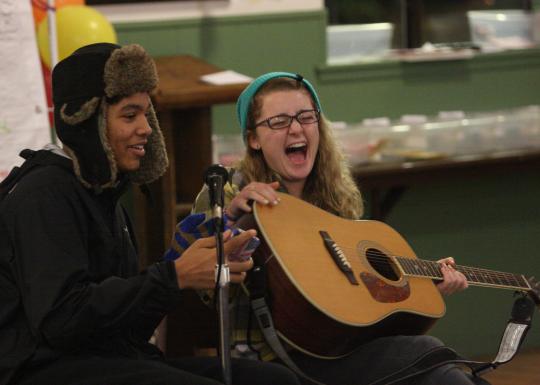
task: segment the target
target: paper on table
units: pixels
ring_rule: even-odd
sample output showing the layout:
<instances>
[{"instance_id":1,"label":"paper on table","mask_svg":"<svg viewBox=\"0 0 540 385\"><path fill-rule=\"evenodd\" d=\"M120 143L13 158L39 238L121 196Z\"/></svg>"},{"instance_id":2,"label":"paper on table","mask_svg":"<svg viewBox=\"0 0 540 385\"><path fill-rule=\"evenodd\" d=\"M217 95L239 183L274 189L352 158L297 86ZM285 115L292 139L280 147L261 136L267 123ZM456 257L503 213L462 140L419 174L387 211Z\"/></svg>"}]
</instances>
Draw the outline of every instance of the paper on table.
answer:
<instances>
[{"instance_id":1,"label":"paper on table","mask_svg":"<svg viewBox=\"0 0 540 385\"><path fill-rule=\"evenodd\" d=\"M251 77L241 74L231 70L227 70L218 72L201 76L200 79L204 82L215 85L222 85L243 83L247 83L253 80Z\"/></svg>"}]
</instances>

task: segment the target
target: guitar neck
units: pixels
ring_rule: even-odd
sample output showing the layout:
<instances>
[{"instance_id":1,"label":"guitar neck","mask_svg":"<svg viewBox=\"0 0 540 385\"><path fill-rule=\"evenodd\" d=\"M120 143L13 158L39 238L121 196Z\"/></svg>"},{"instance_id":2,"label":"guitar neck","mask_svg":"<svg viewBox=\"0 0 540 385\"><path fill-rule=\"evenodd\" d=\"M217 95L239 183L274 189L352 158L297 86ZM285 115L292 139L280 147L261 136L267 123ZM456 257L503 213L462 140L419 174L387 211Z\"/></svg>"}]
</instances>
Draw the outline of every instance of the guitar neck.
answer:
<instances>
[{"instance_id":1,"label":"guitar neck","mask_svg":"<svg viewBox=\"0 0 540 385\"><path fill-rule=\"evenodd\" d=\"M463 274L470 285L498 288L514 290L527 291L532 290L526 278L522 275L464 266L456 265L455 269ZM403 273L408 276L421 277L429 278L435 280L443 280L443 275L438 262L400 257L394 257Z\"/></svg>"}]
</instances>

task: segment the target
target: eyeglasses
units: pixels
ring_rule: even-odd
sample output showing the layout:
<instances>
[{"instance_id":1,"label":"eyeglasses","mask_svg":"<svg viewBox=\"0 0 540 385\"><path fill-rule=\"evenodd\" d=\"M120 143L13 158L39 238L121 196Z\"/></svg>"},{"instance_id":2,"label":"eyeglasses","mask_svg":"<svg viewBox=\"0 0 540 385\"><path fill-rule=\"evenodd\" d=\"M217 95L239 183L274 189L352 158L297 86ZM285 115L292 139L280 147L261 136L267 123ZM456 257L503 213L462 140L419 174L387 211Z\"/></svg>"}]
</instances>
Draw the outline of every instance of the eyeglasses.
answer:
<instances>
[{"instance_id":1,"label":"eyeglasses","mask_svg":"<svg viewBox=\"0 0 540 385\"><path fill-rule=\"evenodd\" d=\"M293 116L285 114L282 114L271 117L261 121L255 124L255 127L265 124L271 129L277 130L290 127L294 118L300 125L306 125L315 123L319 121L319 117L320 115L318 110L304 110L299 112Z\"/></svg>"}]
</instances>

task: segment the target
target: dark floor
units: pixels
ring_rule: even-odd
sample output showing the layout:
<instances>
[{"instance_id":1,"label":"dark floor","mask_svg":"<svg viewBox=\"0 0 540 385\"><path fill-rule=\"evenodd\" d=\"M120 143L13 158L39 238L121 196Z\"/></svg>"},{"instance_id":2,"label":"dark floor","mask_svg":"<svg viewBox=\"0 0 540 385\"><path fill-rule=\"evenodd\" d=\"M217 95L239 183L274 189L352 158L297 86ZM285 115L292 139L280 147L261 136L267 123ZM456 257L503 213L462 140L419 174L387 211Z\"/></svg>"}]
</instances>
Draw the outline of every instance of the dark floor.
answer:
<instances>
[{"instance_id":1,"label":"dark floor","mask_svg":"<svg viewBox=\"0 0 540 385\"><path fill-rule=\"evenodd\" d=\"M508 363L483 376L494 385L540 385L540 349L521 351Z\"/></svg>"}]
</instances>

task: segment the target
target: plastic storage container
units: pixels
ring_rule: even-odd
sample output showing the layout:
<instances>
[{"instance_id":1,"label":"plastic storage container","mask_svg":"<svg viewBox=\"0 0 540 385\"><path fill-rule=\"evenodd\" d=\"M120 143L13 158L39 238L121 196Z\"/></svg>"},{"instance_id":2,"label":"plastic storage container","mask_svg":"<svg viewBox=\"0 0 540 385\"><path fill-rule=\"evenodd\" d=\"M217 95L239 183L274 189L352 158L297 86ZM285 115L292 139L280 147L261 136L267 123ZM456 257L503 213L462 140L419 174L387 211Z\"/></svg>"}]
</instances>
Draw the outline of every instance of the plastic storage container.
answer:
<instances>
[{"instance_id":1,"label":"plastic storage container","mask_svg":"<svg viewBox=\"0 0 540 385\"><path fill-rule=\"evenodd\" d=\"M384 55L391 47L391 43L393 28L392 23L372 23L370 24L338 25L334 26L328 26L326 30L327 36L327 60L329 64L336 64L344 62L356 61L371 57Z\"/></svg>"},{"instance_id":2,"label":"plastic storage container","mask_svg":"<svg viewBox=\"0 0 540 385\"><path fill-rule=\"evenodd\" d=\"M343 153L351 165L356 165L366 163L370 160L370 150L368 133L363 125L357 124L355 125L347 125L343 127L338 127L334 126L334 135L338 144L343 151Z\"/></svg>"},{"instance_id":3,"label":"plastic storage container","mask_svg":"<svg viewBox=\"0 0 540 385\"><path fill-rule=\"evenodd\" d=\"M245 147L241 135L218 135L214 134L212 137L213 149L213 163L218 163L224 166L232 166L234 163L242 158L245 152Z\"/></svg>"},{"instance_id":4,"label":"plastic storage container","mask_svg":"<svg viewBox=\"0 0 540 385\"><path fill-rule=\"evenodd\" d=\"M497 126L496 130L497 138L497 150L508 150L536 148L540 147L540 106L529 106L525 107L499 112L497 116Z\"/></svg>"},{"instance_id":5,"label":"plastic storage container","mask_svg":"<svg viewBox=\"0 0 540 385\"><path fill-rule=\"evenodd\" d=\"M471 11L467 12L471 34L472 42L478 45L484 50L492 50L514 48L523 48L532 45L533 40L532 19L531 14L521 10L490 10L488 11Z\"/></svg>"}]
</instances>

